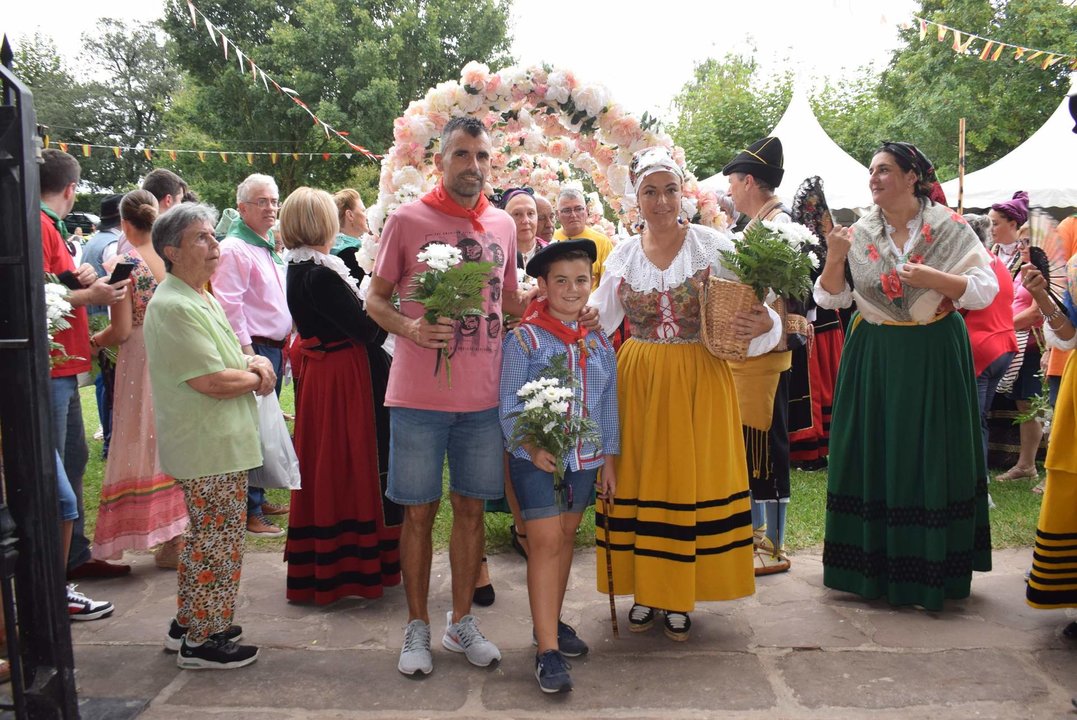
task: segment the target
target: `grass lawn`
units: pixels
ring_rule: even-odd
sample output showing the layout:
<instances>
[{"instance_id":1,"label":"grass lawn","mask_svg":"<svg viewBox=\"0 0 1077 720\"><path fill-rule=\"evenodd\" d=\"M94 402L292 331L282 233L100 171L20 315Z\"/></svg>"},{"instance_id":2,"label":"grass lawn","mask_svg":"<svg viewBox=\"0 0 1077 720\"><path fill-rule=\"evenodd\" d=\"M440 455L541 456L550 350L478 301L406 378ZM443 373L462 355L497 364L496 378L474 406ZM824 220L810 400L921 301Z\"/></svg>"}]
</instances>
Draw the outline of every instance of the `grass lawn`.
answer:
<instances>
[{"instance_id":1,"label":"grass lawn","mask_svg":"<svg viewBox=\"0 0 1077 720\"><path fill-rule=\"evenodd\" d=\"M1023 480L1004 483L991 483L990 490L996 507L991 513L992 539L994 548L1025 547L1033 545L1041 497L1031 492L1036 480ZM823 540L826 493L826 473L822 471L810 472L792 471L792 499L789 506L786 544L791 551L821 548ZM96 521L104 463L101 458L102 442L91 438L99 426L93 386L81 389L83 413L90 450L90 459L84 479L84 494L87 534L91 539ZM511 516L507 514L489 513L485 516L487 551L497 552L509 549ZM451 506L447 500L441 504L434 526L434 542L436 550L447 547L451 525ZM594 545L595 530L593 509L587 509L577 536L577 546L584 547ZM283 538L255 538L247 536L247 549L259 551L282 551L284 546ZM289 412L294 405L291 386L286 384L281 395L281 406ZM289 490L268 490L268 498L275 503L288 503Z\"/></svg>"}]
</instances>

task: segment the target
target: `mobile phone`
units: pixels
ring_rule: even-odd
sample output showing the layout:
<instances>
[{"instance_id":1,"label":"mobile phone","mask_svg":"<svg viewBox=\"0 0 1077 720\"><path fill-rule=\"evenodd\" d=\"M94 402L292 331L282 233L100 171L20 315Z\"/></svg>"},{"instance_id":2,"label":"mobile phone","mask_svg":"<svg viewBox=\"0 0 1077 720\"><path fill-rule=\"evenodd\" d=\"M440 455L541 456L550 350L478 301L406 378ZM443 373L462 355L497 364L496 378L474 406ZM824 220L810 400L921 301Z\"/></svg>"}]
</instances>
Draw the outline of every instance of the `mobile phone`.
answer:
<instances>
[{"instance_id":1,"label":"mobile phone","mask_svg":"<svg viewBox=\"0 0 1077 720\"><path fill-rule=\"evenodd\" d=\"M72 271L64 271L57 276L57 279L65 286L72 290L81 290L82 286L77 277Z\"/></svg>"},{"instance_id":2,"label":"mobile phone","mask_svg":"<svg viewBox=\"0 0 1077 720\"><path fill-rule=\"evenodd\" d=\"M108 284L113 284L124 281L130 276L134 266L132 263L128 263L120 262L115 266L108 280Z\"/></svg>"}]
</instances>

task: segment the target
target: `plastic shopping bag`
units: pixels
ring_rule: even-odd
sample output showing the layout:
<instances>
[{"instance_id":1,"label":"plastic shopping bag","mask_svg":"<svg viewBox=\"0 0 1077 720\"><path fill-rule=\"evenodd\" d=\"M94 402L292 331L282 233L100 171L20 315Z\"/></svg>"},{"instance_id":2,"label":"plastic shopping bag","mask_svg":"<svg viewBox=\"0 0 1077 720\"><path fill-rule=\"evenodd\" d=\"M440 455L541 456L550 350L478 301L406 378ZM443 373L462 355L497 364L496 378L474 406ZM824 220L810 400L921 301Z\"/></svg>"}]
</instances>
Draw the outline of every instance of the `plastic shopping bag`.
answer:
<instances>
[{"instance_id":1,"label":"plastic shopping bag","mask_svg":"<svg viewBox=\"0 0 1077 720\"><path fill-rule=\"evenodd\" d=\"M301 480L298 460L276 394L271 392L266 395L257 397L260 437L264 463L261 467L252 469L249 474L248 485L264 488L282 488L300 490Z\"/></svg>"}]
</instances>

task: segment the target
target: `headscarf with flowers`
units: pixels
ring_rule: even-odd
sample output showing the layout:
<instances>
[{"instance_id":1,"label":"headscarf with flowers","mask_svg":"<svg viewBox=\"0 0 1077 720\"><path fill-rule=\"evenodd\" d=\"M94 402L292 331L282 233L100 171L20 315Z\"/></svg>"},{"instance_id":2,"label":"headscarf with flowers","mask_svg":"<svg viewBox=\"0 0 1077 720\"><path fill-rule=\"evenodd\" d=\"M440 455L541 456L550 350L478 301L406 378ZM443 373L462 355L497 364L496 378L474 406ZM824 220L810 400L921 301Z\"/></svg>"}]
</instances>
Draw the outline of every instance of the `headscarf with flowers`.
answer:
<instances>
[{"instance_id":1,"label":"headscarf with flowers","mask_svg":"<svg viewBox=\"0 0 1077 720\"><path fill-rule=\"evenodd\" d=\"M684 171L676 162L669 149L663 146L655 146L635 152L629 167L629 177L625 192L625 199L633 206L638 205L638 191L643 181L647 176L659 172L668 172L673 174L677 177L679 182L684 183Z\"/></svg>"}]
</instances>

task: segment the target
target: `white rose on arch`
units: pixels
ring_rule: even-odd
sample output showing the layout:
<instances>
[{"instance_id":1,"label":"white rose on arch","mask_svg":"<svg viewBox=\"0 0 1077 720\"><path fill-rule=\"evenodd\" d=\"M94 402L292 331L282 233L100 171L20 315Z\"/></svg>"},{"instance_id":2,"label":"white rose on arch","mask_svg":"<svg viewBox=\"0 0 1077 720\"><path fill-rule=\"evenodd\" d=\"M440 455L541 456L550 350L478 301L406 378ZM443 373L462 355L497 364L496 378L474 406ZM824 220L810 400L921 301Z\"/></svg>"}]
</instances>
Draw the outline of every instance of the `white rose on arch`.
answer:
<instances>
[{"instance_id":1,"label":"white rose on arch","mask_svg":"<svg viewBox=\"0 0 1077 720\"><path fill-rule=\"evenodd\" d=\"M573 94L573 100L577 109L586 111L590 117L597 117L608 104L609 94L605 87L601 85L588 85L577 89Z\"/></svg>"}]
</instances>

